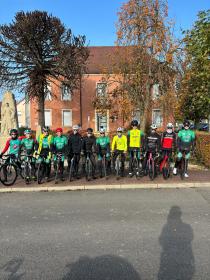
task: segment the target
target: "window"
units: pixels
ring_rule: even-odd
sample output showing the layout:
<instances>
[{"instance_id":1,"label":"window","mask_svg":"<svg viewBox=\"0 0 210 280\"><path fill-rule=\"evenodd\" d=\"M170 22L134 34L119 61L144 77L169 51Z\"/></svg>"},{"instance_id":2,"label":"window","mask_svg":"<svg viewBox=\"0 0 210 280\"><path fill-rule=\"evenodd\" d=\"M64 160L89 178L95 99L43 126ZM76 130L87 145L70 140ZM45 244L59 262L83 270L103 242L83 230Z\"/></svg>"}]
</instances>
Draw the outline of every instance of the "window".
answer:
<instances>
[{"instance_id":1,"label":"window","mask_svg":"<svg viewBox=\"0 0 210 280\"><path fill-rule=\"evenodd\" d=\"M64 127L68 127L72 126L72 110L62 110L62 119L63 125Z\"/></svg>"},{"instance_id":2,"label":"window","mask_svg":"<svg viewBox=\"0 0 210 280\"><path fill-rule=\"evenodd\" d=\"M97 97L105 97L107 93L107 84L105 83L97 83L96 89L96 93Z\"/></svg>"},{"instance_id":3,"label":"window","mask_svg":"<svg viewBox=\"0 0 210 280\"><path fill-rule=\"evenodd\" d=\"M50 85L48 82L47 87L45 90L45 101L51 101L52 99L52 90L51 83Z\"/></svg>"},{"instance_id":4,"label":"window","mask_svg":"<svg viewBox=\"0 0 210 280\"><path fill-rule=\"evenodd\" d=\"M141 114L140 116L140 109L139 111L138 109L134 111L133 114L133 118L131 119L136 120L137 120L140 125Z\"/></svg>"},{"instance_id":5,"label":"window","mask_svg":"<svg viewBox=\"0 0 210 280\"><path fill-rule=\"evenodd\" d=\"M22 116L22 112L20 111L17 112L18 118Z\"/></svg>"},{"instance_id":6,"label":"window","mask_svg":"<svg viewBox=\"0 0 210 280\"><path fill-rule=\"evenodd\" d=\"M72 97L71 94L71 92L69 86L68 86L64 84L63 84L61 88L61 100L66 101L70 101Z\"/></svg>"},{"instance_id":7,"label":"window","mask_svg":"<svg viewBox=\"0 0 210 280\"><path fill-rule=\"evenodd\" d=\"M51 110L47 110L46 108L45 113L45 125L47 126L51 126L52 125L52 121Z\"/></svg>"},{"instance_id":8,"label":"window","mask_svg":"<svg viewBox=\"0 0 210 280\"><path fill-rule=\"evenodd\" d=\"M152 96L153 100L160 98L159 97L159 84L154 84L152 87Z\"/></svg>"},{"instance_id":9,"label":"window","mask_svg":"<svg viewBox=\"0 0 210 280\"><path fill-rule=\"evenodd\" d=\"M96 113L96 128L98 132L101 128L104 128L107 132L108 128L108 124L107 119L108 121L107 115L103 115L100 113Z\"/></svg>"},{"instance_id":10,"label":"window","mask_svg":"<svg viewBox=\"0 0 210 280\"><path fill-rule=\"evenodd\" d=\"M162 120L163 122L162 118L162 114L160 109L154 109L152 113L152 122L157 125L157 127L163 126L162 125Z\"/></svg>"}]
</instances>

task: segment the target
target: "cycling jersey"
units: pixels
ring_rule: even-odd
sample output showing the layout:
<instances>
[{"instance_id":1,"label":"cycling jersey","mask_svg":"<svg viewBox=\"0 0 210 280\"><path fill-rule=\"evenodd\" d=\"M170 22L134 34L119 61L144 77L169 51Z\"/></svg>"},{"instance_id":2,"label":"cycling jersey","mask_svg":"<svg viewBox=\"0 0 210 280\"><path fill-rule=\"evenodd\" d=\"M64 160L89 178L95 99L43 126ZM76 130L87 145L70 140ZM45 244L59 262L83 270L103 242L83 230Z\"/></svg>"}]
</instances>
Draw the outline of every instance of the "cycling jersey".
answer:
<instances>
[{"instance_id":1,"label":"cycling jersey","mask_svg":"<svg viewBox=\"0 0 210 280\"><path fill-rule=\"evenodd\" d=\"M82 146L82 151L85 153L89 152L92 153L96 151L96 139L94 135L93 135L89 137L87 136L86 135L83 139Z\"/></svg>"},{"instance_id":2,"label":"cycling jersey","mask_svg":"<svg viewBox=\"0 0 210 280\"><path fill-rule=\"evenodd\" d=\"M78 133L74 134L72 134L69 136L68 143L68 150L69 154L80 154L82 146L82 140L83 140L81 135Z\"/></svg>"},{"instance_id":3,"label":"cycling jersey","mask_svg":"<svg viewBox=\"0 0 210 280\"><path fill-rule=\"evenodd\" d=\"M35 140L32 138L24 138L23 140L22 138L21 144L21 148L23 147L27 153L28 155L33 153L34 152L35 144Z\"/></svg>"},{"instance_id":4,"label":"cycling jersey","mask_svg":"<svg viewBox=\"0 0 210 280\"><path fill-rule=\"evenodd\" d=\"M114 149L121 151L125 151L126 153L127 149L127 137L124 135L123 135L120 137L117 136L119 135L115 135L112 141L112 151L116 150Z\"/></svg>"},{"instance_id":5,"label":"cycling jersey","mask_svg":"<svg viewBox=\"0 0 210 280\"><path fill-rule=\"evenodd\" d=\"M56 136L53 140L53 147L56 152L59 151L65 152L65 151L67 144L68 140L67 142L67 137L63 135L61 136Z\"/></svg>"},{"instance_id":6,"label":"cycling jersey","mask_svg":"<svg viewBox=\"0 0 210 280\"><path fill-rule=\"evenodd\" d=\"M101 149L109 149L110 142L110 138L107 136L103 136L105 137L100 137L96 139L96 143L99 147L100 146Z\"/></svg>"},{"instance_id":7,"label":"cycling jersey","mask_svg":"<svg viewBox=\"0 0 210 280\"><path fill-rule=\"evenodd\" d=\"M45 136L42 134L40 135L39 136L37 140L38 144L38 153L39 153L43 150L49 150L49 151L51 150L51 146L53 143L53 139L52 135Z\"/></svg>"},{"instance_id":8,"label":"cycling jersey","mask_svg":"<svg viewBox=\"0 0 210 280\"><path fill-rule=\"evenodd\" d=\"M159 151L160 147L161 138L159 134L155 132L156 133L149 133L146 138L145 141L145 150L151 152L155 152Z\"/></svg>"},{"instance_id":9,"label":"cycling jersey","mask_svg":"<svg viewBox=\"0 0 210 280\"><path fill-rule=\"evenodd\" d=\"M14 139L10 138L9 138L6 143L5 147L2 152L1 154L4 154L9 148L9 153L18 156L20 149L21 142L21 138Z\"/></svg>"},{"instance_id":10,"label":"cycling jersey","mask_svg":"<svg viewBox=\"0 0 210 280\"><path fill-rule=\"evenodd\" d=\"M162 149L172 149L173 146L175 146L176 139L176 135L173 131L170 133L166 131L164 132L163 132L161 141Z\"/></svg>"},{"instance_id":11,"label":"cycling jersey","mask_svg":"<svg viewBox=\"0 0 210 280\"><path fill-rule=\"evenodd\" d=\"M128 139L129 147L132 148L140 148L142 145L142 139L144 135L142 131L138 129L133 129L129 131L128 132Z\"/></svg>"},{"instance_id":12,"label":"cycling jersey","mask_svg":"<svg viewBox=\"0 0 210 280\"><path fill-rule=\"evenodd\" d=\"M190 149L191 145L193 145L195 140L195 135L194 131L193 131L189 129L190 130L180 130L178 134L178 138L177 141L179 149Z\"/></svg>"}]
</instances>

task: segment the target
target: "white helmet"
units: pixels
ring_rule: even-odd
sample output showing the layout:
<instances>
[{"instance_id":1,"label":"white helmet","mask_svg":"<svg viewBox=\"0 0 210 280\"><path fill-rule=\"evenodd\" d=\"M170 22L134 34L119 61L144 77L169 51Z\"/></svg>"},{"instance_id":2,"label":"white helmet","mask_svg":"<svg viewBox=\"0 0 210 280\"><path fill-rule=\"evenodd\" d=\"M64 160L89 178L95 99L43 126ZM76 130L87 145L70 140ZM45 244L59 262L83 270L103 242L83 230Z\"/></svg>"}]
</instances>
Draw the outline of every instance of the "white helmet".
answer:
<instances>
[{"instance_id":1,"label":"white helmet","mask_svg":"<svg viewBox=\"0 0 210 280\"><path fill-rule=\"evenodd\" d=\"M157 129L157 125L156 124L152 124L151 127L152 131L153 130Z\"/></svg>"},{"instance_id":2,"label":"white helmet","mask_svg":"<svg viewBox=\"0 0 210 280\"><path fill-rule=\"evenodd\" d=\"M173 124L172 123L168 123L167 126L168 129L172 129L173 128Z\"/></svg>"},{"instance_id":3,"label":"white helmet","mask_svg":"<svg viewBox=\"0 0 210 280\"><path fill-rule=\"evenodd\" d=\"M79 130L79 126L77 125L73 125L72 129L73 127L73 130Z\"/></svg>"},{"instance_id":4,"label":"white helmet","mask_svg":"<svg viewBox=\"0 0 210 280\"><path fill-rule=\"evenodd\" d=\"M105 133L105 129L104 128L100 128L100 132L99 130L100 133Z\"/></svg>"},{"instance_id":5,"label":"white helmet","mask_svg":"<svg viewBox=\"0 0 210 280\"><path fill-rule=\"evenodd\" d=\"M118 127L117 130L117 132L123 132L123 128L122 127Z\"/></svg>"}]
</instances>

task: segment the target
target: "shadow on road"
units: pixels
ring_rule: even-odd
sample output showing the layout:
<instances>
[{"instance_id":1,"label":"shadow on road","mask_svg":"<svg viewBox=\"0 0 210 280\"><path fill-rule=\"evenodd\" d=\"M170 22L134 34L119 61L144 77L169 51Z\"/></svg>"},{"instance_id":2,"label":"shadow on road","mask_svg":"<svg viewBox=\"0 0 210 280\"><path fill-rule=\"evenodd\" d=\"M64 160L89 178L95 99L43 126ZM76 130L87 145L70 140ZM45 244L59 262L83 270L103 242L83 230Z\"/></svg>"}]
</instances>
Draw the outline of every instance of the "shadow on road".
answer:
<instances>
[{"instance_id":1,"label":"shadow on road","mask_svg":"<svg viewBox=\"0 0 210 280\"><path fill-rule=\"evenodd\" d=\"M140 276L131 264L126 260L120 257L116 256L109 255L100 256L95 258L91 258L86 256L82 257L76 262L67 266L67 269L70 271L61 279L66 280L109 280L107 279L114 280L140 280Z\"/></svg>"},{"instance_id":2,"label":"shadow on road","mask_svg":"<svg viewBox=\"0 0 210 280\"><path fill-rule=\"evenodd\" d=\"M24 259L25 258L13 258L0 268L3 270L7 273L9 274L7 279L10 280L21 280L25 273L19 273L18 271L23 263Z\"/></svg>"},{"instance_id":3,"label":"shadow on road","mask_svg":"<svg viewBox=\"0 0 210 280\"><path fill-rule=\"evenodd\" d=\"M192 227L188 224L184 223L181 218L182 213L180 207L174 205L170 210L168 215L167 222L164 226L161 234L159 238L160 245L162 246L162 250L160 262L160 267L158 275L158 280L191 280L195 272L195 262L192 250L193 232Z\"/></svg>"}]
</instances>

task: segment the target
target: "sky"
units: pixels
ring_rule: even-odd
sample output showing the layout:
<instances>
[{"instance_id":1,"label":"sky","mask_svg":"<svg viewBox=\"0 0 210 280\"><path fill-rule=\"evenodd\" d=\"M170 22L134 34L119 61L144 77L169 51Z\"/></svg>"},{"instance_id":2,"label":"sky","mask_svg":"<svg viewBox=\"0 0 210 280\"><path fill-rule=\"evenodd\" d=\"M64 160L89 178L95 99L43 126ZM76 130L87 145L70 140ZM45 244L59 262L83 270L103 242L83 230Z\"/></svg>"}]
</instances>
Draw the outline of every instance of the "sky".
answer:
<instances>
[{"instance_id":1,"label":"sky","mask_svg":"<svg viewBox=\"0 0 210 280\"><path fill-rule=\"evenodd\" d=\"M116 38L115 31L115 24L117 21L117 14L122 4L128 0L0 0L0 24L11 22L17 12L21 10L25 11L40 10L45 10L55 16L59 17L66 27L71 28L71 29L75 35L85 35L89 46L102 46L114 45ZM181 29L185 30L191 28L199 11L210 9L210 0L168 0L169 6L169 15L176 23L175 35L179 37L181 36Z\"/></svg>"}]
</instances>

